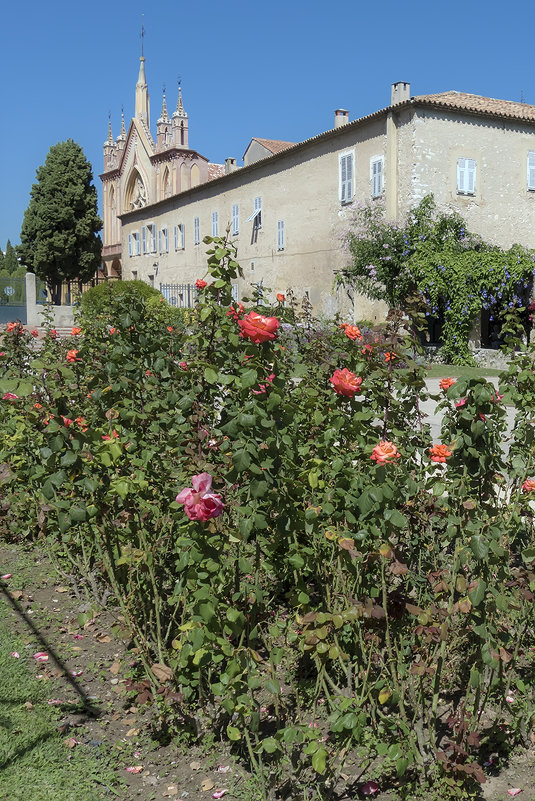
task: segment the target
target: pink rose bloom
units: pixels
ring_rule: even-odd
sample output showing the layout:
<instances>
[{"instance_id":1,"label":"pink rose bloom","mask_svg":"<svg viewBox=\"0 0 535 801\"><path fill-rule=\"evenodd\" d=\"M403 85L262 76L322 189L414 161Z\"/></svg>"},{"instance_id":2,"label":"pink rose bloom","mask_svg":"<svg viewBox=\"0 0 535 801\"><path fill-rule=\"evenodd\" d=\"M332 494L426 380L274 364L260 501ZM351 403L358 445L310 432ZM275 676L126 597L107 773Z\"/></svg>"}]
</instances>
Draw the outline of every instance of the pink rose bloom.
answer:
<instances>
[{"instance_id":1,"label":"pink rose bloom","mask_svg":"<svg viewBox=\"0 0 535 801\"><path fill-rule=\"evenodd\" d=\"M192 477L192 483L193 487L184 488L176 497L176 502L180 504L184 504L184 511L190 520L206 521L221 515L223 511L224 505L220 495L210 492L212 481L212 476L206 472Z\"/></svg>"}]
</instances>

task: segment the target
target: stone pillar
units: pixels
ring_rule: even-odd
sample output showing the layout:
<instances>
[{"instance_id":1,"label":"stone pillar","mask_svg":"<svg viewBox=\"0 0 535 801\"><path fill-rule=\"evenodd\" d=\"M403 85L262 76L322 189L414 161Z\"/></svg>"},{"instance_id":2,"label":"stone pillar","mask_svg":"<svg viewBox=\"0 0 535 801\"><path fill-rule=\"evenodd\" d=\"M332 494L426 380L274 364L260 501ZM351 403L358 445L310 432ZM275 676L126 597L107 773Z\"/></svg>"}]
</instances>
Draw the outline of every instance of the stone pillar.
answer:
<instances>
[{"instance_id":1,"label":"stone pillar","mask_svg":"<svg viewBox=\"0 0 535 801\"><path fill-rule=\"evenodd\" d=\"M36 275L28 271L25 276L26 294L27 324L30 327L35 327L40 325L40 315L36 300Z\"/></svg>"}]
</instances>

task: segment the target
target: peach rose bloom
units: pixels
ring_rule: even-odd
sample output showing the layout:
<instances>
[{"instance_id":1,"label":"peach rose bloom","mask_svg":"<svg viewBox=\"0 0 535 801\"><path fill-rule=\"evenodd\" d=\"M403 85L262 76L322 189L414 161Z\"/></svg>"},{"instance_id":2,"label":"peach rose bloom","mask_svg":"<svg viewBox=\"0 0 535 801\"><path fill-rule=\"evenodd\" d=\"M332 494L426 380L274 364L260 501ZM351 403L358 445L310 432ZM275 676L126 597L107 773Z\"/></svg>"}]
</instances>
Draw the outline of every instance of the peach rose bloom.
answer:
<instances>
[{"instance_id":1,"label":"peach rose bloom","mask_svg":"<svg viewBox=\"0 0 535 801\"><path fill-rule=\"evenodd\" d=\"M396 446L391 442L383 440L374 448L370 458L380 464L394 461L402 456L398 451Z\"/></svg>"}]
</instances>

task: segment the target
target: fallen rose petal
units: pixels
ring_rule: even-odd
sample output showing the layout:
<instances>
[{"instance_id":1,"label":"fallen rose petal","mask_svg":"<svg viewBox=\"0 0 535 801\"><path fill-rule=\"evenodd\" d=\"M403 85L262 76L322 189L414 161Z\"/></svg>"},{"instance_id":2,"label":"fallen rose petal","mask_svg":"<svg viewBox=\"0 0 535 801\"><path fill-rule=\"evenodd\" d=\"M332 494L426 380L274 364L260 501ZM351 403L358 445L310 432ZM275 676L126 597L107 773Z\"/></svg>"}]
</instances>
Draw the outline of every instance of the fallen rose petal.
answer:
<instances>
[{"instance_id":1,"label":"fallen rose petal","mask_svg":"<svg viewBox=\"0 0 535 801\"><path fill-rule=\"evenodd\" d=\"M10 653L10 656L18 659L19 657L20 659L20 654L16 651L14 651Z\"/></svg>"},{"instance_id":2,"label":"fallen rose petal","mask_svg":"<svg viewBox=\"0 0 535 801\"><path fill-rule=\"evenodd\" d=\"M78 677L82 675L84 671L80 670L76 671L75 670L71 670L70 672L71 676L76 677Z\"/></svg>"},{"instance_id":3,"label":"fallen rose petal","mask_svg":"<svg viewBox=\"0 0 535 801\"><path fill-rule=\"evenodd\" d=\"M228 792L228 789L223 789L215 791L212 795L212 798L217 799L221 798L222 796Z\"/></svg>"},{"instance_id":4,"label":"fallen rose petal","mask_svg":"<svg viewBox=\"0 0 535 801\"><path fill-rule=\"evenodd\" d=\"M506 695L505 699L507 703L514 703L515 700L513 696L509 694L510 695Z\"/></svg>"},{"instance_id":5,"label":"fallen rose petal","mask_svg":"<svg viewBox=\"0 0 535 801\"><path fill-rule=\"evenodd\" d=\"M36 661L41 662L47 662L49 658L47 653L45 652L36 652L33 657Z\"/></svg>"},{"instance_id":6,"label":"fallen rose petal","mask_svg":"<svg viewBox=\"0 0 535 801\"><path fill-rule=\"evenodd\" d=\"M513 796L515 796L522 792L522 789L520 788L512 788L507 790L508 795Z\"/></svg>"},{"instance_id":7,"label":"fallen rose petal","mask_svg":"<svg viewBox=\"0 0 535 801\"><path fill-rule=\"evenodd\" d=\"M143 769L143 766L139 765L137 766L133 766L125 768L127 772L131 773L136 774L140 773Z\"/></svg>"},{"instance_id":8,"label":"fallen rose petal","mask_svg":"<svg viewBox=\"0 0 535 801\"><path fill-rule=\"evenodd\" d=\"M1 576L2 580L6 580L12 577L12 574L5 574Z\"/></svg>"},{"instance_id":9,"label":"fallen rose petal","mask_svg":"<svg viewBox=\"0 0 535 801\"><path fill-rule=\"evenodd\" d=\"M75 634L74 633L73 638L79 640L83 639L83 635L79 634Z\"/></svg>"},{"instance_id":10,"label":"fallen rose petal","mask_svg":"<svg viewBox=\"0 0 535 801\"><path fill-rule=\"evenodd\" d=\"M380 789L376 782L372 781L369 781L360 788L363 795L367 796L375 794Z\"/></svg>"},{"instance_id":11,"label":"fallen rose petal","mask_svg":"<svg viewBox=\"0 0 535 801\"><path fill-rule=\"evenodd\" d=\"M61 704L64 702L60 699L50 699L46 702L50 705L54 705Z\"/></svg>"},{"instance_id":12,"label":"fallen rose petal","mask_svg":"<svg viewBox=\"0 0 535 801\"><path fill-rule=\"evenodd\" d=\"M230 765L222 766L224 765L219 765L216 772L223 773L231 772L231 767Z\"/></svg>"}]
</instances>

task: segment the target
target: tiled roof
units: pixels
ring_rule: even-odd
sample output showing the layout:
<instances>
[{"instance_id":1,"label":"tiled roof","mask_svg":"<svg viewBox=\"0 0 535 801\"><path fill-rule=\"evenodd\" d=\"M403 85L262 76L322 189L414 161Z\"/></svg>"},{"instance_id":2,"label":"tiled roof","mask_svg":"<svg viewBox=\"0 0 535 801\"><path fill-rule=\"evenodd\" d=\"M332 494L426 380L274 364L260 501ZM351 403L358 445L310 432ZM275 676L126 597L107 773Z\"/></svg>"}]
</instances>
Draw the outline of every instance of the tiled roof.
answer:
<instances>
[{"instance_id":1,"label":"tiled roof","mask_svg":"<svg viewBox=\"0 0 535 801\"><path fill-rule=\"evenodd\" d=\"M258 142L267 149L273 154L279 153L295 145L295 142L291 142L279 140L263 139L264 138L253 137L253 140Z\"/></svg>"},{"instance_id":2,"label":"tiled roof","mask_svg":"<svg viewBox=\"0 0 535 801\"><path fill-rule=\"evenodd\" d=\"M535 106L513 101L504 100L450 90L442 93L416 96L410 99L416 103L421 102L450 109L460 109L472 112L526 120L535 121Z\"/></svg>"},{"instance_id":3,"label":"tiled roof","mask_svg":"<svg viewBox=\"0 0 535 801\"><path fill-rule=\"evenodd\" d=\"M222 176L225 174L225 164L220 164L212 163L208 162L208 181L213 180Z\"/></svg>"}]
</instances>

